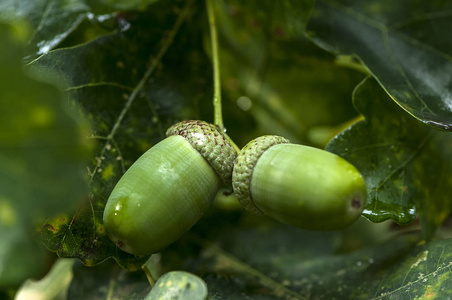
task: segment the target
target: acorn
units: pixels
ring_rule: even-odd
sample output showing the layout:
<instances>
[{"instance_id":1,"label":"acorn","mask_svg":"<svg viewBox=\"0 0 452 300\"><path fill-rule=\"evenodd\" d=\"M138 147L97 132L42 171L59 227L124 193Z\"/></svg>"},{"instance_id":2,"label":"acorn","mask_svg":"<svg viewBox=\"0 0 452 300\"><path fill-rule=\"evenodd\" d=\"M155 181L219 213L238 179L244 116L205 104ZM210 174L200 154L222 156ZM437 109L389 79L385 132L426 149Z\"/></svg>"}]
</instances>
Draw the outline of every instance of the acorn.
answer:
<instances>
[{"instance_id":1,"label":"acorn","mask_svg":"<svg viewBox=\"0 0 452 300\"><path fill-rule=\"evenodd\" d=\"M240 152L236 159L233 171L232 182L234 192L239 201L249 212L257 214L265 214L287 224L309 230L338 230L351 224L361 215L366 203L366 186L363 178L359 171L351 164L342 158L327 151L307 146L292 144L285 138L278 136L263 136L249 142Z\"/></svg>"},{"instance_id":2,"label":"acorn","mask_svg":"<svg viewBox=\"0 0 452 300\"><path fill-rule=\"evenodd\" d=\"M120 179L111 193L105 207L103 220L108 237L124 251L136 255L148 255L158 252L177 240L197 222L210 206L220 186L231 181L233 162L237 154L226 136L217 126L201 121L184 121L170 127L166 133L167 138L152 147L133 163Z\"/></svg>"},{"instance_id":3,"label":"acorn","mask_svg":"<svg viewBox=\"0 0 452 300\"><path fill-rule=\"evenodd\" d=\"M199 277L191 273L183 271L172 271L162 275L157 281L148 294L143 300L173 300L177 299L202 300L206 299L208 295L208 291L206 283Z\"/></svg>"}]
</instances>

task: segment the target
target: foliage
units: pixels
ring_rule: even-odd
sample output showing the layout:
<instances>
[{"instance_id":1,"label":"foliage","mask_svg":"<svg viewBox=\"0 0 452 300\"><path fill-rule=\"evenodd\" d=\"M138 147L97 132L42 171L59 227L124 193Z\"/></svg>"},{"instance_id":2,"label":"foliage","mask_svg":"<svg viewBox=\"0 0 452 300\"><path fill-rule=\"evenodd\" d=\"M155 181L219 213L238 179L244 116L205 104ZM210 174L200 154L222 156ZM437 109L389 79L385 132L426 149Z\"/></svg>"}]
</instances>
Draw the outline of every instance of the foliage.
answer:
<instances>
[{"instance_id":1,"label":"foliage","mask_svg":"<svg viewBox=\"0 0 452 300\"><path fill-rule=\"evenodd\" d=\"M151 289L145 274L139 270L145 262L155 278L172 270L185 270L202 278L208 287L208 299L377 299L448 298L452 293L450 222L452 183L451 129L452 125L452 42L447 31L452 22L450 1L410 1L306 0L262 1L214 0L218 24L224 121L229 135L240 147L261 134L279 134L295 142L327 149L347 159L363 173L368 190L368 202L362 219L344 231L314 232L293 228L264 217L250 215L239 208L234 197L221 192L207 214L186 235L159 254L141 258L122 252L106 236L102 222L103 208L114 185L129 166L145 151L163 139L167 127L183 119L200 119L212 122L212 73L208 23L204 1L176 0L169 1L5 0L0 2L0 109L0 158L2 169L0 181L0 297L13 298L33 286L35 295L53 284L64 291L51 294L70 299L143 299ZM63 266L60 258L78 258Z\"/></svg>"}]
</instances>

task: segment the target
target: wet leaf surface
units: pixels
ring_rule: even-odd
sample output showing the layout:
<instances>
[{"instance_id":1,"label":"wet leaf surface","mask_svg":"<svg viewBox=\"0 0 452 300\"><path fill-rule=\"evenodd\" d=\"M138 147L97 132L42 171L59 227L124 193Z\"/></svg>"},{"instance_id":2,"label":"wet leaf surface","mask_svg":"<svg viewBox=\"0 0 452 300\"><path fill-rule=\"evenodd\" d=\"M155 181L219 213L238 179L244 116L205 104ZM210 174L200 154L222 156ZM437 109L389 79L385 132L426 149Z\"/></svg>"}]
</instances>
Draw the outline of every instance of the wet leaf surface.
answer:
<instances>
[{"instance_id":1,"label":"wet leaf surface","mask_svg":"<svg viewBox=\"0 0 452 300\"><path fill-rule=\"evenodd\" d=\"M362 173L365 179L368 190L368 201L364 215L374 222L380 222L390 218L401 224L407 224L413 221L420 215L425 236L430 238L449 214L451 210L449 196L452 190L452 182L449 174L452 167L452 158L448 150L452 142L452 135L448 132L440 132L425 125L407 114L403 114L401 108L396 105L373 79L368 78L356 88L354 95L354 104L366 119L357 123L337 136L329 143L327 150L334 152L345 158L355 165Z\"/></svg>"},{"instance_id":2,"label":"wet leaf surface","mask_svg":"<svg viewBox=\"0 0 452 300\"><path fill-rule=\"evenodd\" d=\"M406 1L398 1L395 5L385 0L368 2L356 1L317 1L307 29L312 39L320 46L335 53L350 54L356 55L362 61L372 74L397 103L406 111L425 123L443 129L452 130L452 109L450 91L452 87L451 79L452 69L452 61L450 57L452 50L452 40L444 37L448 36L448 29L452 24L452 19L450 13L452 3L441 1L418 2Z\"/></svg>"}]
</instances>

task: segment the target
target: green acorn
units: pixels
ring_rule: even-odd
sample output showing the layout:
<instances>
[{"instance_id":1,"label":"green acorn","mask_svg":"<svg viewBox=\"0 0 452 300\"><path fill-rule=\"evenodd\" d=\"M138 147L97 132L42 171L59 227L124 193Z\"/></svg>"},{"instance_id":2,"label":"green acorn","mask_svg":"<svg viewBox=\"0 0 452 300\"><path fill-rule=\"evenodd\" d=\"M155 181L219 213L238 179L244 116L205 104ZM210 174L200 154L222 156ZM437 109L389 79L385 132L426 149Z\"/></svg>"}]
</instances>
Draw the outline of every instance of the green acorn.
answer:
<instances>
[{"instance_id":1,"label":"green acorn","mask_svg":"<svg viewBox=\"0 0 452 300\"><path fill-rule=\"evenodd\" d=\"M148 255L158 252L181 237L185 233L197 222L210 206L219 188L223 184L230 182L233 162L237 154L224 134L214 125L201 121L183 121L169 128L167 132L168 137L154 146L141 156L127 171L116 184L106 204L103 217L103 221L108 235L122 250L135 255Z\"/></svg>"},{"instance_id":2,"label":"green acorn","mask_svg":"<svg viewBox=\"0 0 452 300\"><path fill-rule=\"evenodd\" d=\"M249 142L240 152L235 162L232 178L234 193L241 203L248 211L258 214L265 214L290 225L311 230L334 230L343 228L351 224L361 215L366 203L366 187L363 177L355 167L341 157L327 151L302 145L290 144L287 139L277 136L263 136Z\"/></svg>"},{"instance_id":3,"label":"green acorn","mask_svg":"<svg viewBox=\"0 0 452 300\"><path fill-rule=\"evenodd\" d=\"M190 273L182 271L172 271L162 275L155 284L144 300L174 300L178 299L183 300L183 299L192 300L203 300L207 298L208 292L206 283L199 277Z\"/></svg>"}]
</instances>

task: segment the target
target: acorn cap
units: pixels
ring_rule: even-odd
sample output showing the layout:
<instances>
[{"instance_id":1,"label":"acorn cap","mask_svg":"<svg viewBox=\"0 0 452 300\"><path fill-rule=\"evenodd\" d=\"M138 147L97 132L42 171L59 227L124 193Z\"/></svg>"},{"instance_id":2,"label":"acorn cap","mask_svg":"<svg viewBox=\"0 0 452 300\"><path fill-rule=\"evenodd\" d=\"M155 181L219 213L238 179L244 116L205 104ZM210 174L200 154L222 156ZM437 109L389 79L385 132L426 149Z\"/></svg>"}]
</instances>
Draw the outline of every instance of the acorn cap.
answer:
<instances>
[{"instance_id":1,"label":"acorn cap","mask_svg":"<svg viewBox=\"0 0 452 300\"><path fill-rule=\"evenodd\" d=\"M203 121L195 120L188 121L182 121L170 127L165 134L168 136L175 135L179 135L185 138L207 161L221 178L225 184L229 183L231 180L233 165L234 161L237 156L237 153L228 140L225 135L217 126Z\"/></svg>"},{"instance_id":2,"label":"acorn cap","mask_svg":"<svg viewBox=\"0 0 452 300\"><path fill-rule=\"evenodd\" d=\"M286 144L291 142L289 140L279 136L269 135L265 136L262 136L251 141L243 147L236 159L232 176L233 181L232 183L235 194L242 206L251 213L258 214L264 214L254 203L251 197L250 186L253 171L256 164L261 155L269 148L278 144Z\"/></svg>"}]
</instances>

